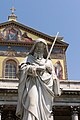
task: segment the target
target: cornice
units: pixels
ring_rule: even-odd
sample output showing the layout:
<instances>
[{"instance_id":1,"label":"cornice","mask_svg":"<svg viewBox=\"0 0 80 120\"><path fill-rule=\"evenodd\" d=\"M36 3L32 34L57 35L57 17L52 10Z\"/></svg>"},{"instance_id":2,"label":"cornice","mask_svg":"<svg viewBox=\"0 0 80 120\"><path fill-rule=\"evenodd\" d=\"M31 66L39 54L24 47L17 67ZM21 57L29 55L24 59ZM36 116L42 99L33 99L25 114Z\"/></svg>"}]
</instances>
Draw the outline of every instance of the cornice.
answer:
<instances>
[{"instance_id":1,"label":"cornice","mask_svg":"<svg viewBox=\"0 0 80 120\"><path fill-rule=\"evenodd\" d=\"M75 82L77 81L74 81L60 80L60 86L62 93L61 91L61 95L80 95L80 87L76 85L80 84L80 82L79 81ZM0 91L1 91L5 92L3 91L10 92L15 92L13 91L17 92L19 81L18 79L10 79L4 78L6 79L2 78L0 80ZM75 83L75 88L73 87L73 83ZM69 87L69 83L70 85L72 87ZM63 81L63 82L62 83L62 81ZM64 85L61 85L62 84ZM8 86L5 86L6 85Z\"/></svg>"},{"instance_id":2,"label":"cornice","mask_svg":"<svg viewBox=\"0 0 80 120\"><path fill-rule=\"evenodd\" d=\"M75 80L60 80L60 86L62 93L62 95L80 95L80 81L78 80L79 81Z\"/></svg>"},{"instance_id":3,"label":"cornice","mask_svg":"<svg viewBox=\"0 0 80 120\"><path fill-rule=\"evenodd\" d=\"M15 46L13 45L18 46L26 46L33 45L34 42L21 42L9 41L0 41L0 45L6 45L4 46L9 45L7 46L11 45L9 46Z\"/></svg>"}]
</instances>

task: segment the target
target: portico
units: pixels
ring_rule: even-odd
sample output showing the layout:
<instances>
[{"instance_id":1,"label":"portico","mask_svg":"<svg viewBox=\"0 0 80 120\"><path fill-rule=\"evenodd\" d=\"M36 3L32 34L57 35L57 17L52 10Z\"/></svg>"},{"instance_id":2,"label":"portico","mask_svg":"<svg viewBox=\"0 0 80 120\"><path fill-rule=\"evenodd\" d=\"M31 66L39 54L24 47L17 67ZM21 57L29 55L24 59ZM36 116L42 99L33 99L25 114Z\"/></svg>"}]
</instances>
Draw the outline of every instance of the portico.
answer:
<instances>
[{"instance_id":1,"label":"portico","mask_svg":"<svg viewBox=\"0 0 80 120\"><path fill-rule=\"evenodd\" d=\"M73 80L69 81L65 80L61 80L60 83L60 87L62 91L62 92L61 96L55 98L54 101L55 101L53 105L53 108L54 120L79 120L80 118L80 81L75 81ZM8 120L6 119L13 120L18 120L18 119L15 114L17 102L17 94L18 84L19 80L17 79L13 79L15 80L0 80L0 120ZM5 81L6 83L6 88L5 85Z\"/></svg>"}]
</instances>

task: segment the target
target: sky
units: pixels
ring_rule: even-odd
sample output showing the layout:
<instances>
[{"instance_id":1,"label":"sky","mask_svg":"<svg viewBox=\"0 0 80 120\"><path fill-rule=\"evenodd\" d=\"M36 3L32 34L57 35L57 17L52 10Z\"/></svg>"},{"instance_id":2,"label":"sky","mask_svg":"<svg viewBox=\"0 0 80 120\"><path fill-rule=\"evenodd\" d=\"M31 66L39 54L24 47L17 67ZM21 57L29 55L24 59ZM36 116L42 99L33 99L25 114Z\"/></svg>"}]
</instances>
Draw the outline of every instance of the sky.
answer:
<instances>
[{"instance_id":1,"label":"sky","mask_svg":"<svg viewBox=\"0 0 80 120\"><path fill-rule=\"evenodd\" d=\"M71 80L80 80L80 56L79 52L80 40L80 0L1 0L0 3L0 23L5 22L8 20L8 15L12 14L11 13L10 9L13 5L16 9L15 14L16 14L18 18L18 22L19 22L25 25L35 29L46 34L53 36L55 36L58 31L60 36L64 37L64 41L69 44L69 45L66 52L66 59L67 63L68 79Z\"/></svg>"}]
</instances>

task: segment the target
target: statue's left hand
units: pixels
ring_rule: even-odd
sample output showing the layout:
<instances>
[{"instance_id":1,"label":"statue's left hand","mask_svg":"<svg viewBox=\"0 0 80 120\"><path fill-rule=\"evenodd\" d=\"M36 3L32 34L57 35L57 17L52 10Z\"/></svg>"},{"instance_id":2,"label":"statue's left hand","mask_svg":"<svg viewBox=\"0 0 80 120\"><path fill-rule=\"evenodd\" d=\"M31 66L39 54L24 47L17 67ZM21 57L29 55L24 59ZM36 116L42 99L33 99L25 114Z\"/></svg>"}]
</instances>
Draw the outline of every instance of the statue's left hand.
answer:
<instances>
[{"instance_id":1,"label":"statue's left hand","mask_svg":"<svg viewBox=\"0 0 80 120\"><path fill-rule=\"evenodd\" d=\"M28 74L34 77L35 76L37 76L36 69L36 67L34 66L30 66L28 70Z\"/></svg>"}]
</instances>

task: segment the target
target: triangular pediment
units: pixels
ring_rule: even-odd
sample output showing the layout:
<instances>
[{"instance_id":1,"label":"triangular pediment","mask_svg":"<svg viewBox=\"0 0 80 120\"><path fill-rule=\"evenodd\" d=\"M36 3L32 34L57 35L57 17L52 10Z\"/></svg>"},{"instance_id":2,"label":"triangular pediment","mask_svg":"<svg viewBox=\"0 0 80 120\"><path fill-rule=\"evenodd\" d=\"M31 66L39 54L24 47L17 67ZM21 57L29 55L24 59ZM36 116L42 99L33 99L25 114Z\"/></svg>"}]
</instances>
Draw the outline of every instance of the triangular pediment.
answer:
<instances>
[{"instance_id":1,"label":"triangular pediment","mask_svg":"<svg viewBox=\"0 0 80 120\"><path fill-rule=\"evenodd\" d=\"M20 43L24 44L22 43L29 44L30 44L34 42L34 40L39 39L37 38L42 38L46 40L49 45L51 45L53 42L55 38L55 36L53 36L53 37L46 34L38 31L34 29L24 25L18 22L14 21L10 21L2 23L0 25L0 42L8 42L6 43L10 42L14 43L15 42L19 44L19 43L22 44ZM58 37L56 41L55 47L56 46L60 46L65 47L65 50L68 46L68 45L67 43L63 41L63 37Z\"/></svg>"}]
</instances>

